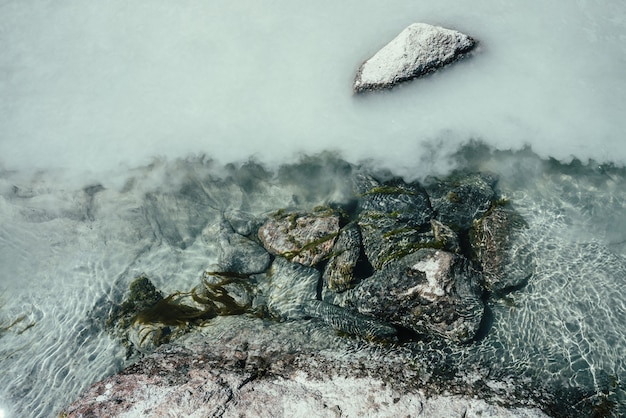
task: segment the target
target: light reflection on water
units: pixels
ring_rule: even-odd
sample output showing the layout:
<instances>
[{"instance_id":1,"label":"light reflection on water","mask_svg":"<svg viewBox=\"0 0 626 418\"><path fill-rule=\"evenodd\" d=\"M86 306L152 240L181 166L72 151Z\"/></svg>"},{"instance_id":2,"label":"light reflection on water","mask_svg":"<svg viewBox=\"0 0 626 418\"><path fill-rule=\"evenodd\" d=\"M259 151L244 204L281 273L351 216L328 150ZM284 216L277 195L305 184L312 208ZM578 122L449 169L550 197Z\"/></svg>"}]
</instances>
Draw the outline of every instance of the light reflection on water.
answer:
<instances>
[{"instance_id":1,"label":"light reflection on water","mask_svg":"<svg viewBox=\"0 0 626 418\"><path fill-rule=\"evenodd\" d=\"M120 301L133 277L145 272L164 293L189 289L198 284L202 271L215 261L214 226L225 209L245 210L261 215L282 207L309 209L326 202L347 203L350 166L328 153L286 166L274 174L256 163L224 167L202 160L162 162L130 173L126 184L121 189L103 188L90 199L85 189L71 190L42 179L25 182L6 173L0 178L2 223L0 234L3 276L3 295L0 316L3 324L14 324L1 333L2 401L19 412L35 416L48 416L75 398L86 386L124 366L124 350L101 329L101 321L107 313L97 303ZM613 244L626 238L625 225L616 222L626 210L625 171L613 168L604 173L593 167L564 166L540 160L530 152L481 152L469 147L457 154L458 165L500 173L499 190L524 217L529 226L517 239L513 251L519 251L521 263L531 257L536 266L527 286L503 299L489 302L494 321L486 337L475 345L449 350L451 356L444 360L456 363L462 369L466 363L489 365L493 375L544 384L548 388L573 386L596 392L611 390L623 401L623 389L614 385L626 377L626 367L621 355L626 347L624 295L619 291L626 283L626 263L623 246ZM48 205L52 201L66 202L62 208Z\"/></svg>"}]
</instances>

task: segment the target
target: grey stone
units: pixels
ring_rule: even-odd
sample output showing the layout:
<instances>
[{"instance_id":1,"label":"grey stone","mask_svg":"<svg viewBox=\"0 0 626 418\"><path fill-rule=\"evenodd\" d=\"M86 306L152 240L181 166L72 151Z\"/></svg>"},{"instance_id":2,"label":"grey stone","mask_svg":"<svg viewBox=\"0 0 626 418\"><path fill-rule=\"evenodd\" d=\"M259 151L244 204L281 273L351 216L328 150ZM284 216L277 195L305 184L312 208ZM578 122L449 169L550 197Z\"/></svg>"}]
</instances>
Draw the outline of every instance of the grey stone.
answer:
<instances>
[{"instance_id":1,"label":"grey stone","mask_svg":"<svg viewBox=\"0 0 626 418\"><path fill-rule=\"evenodd\" d=\"M406 28L395 38L370 58L362 64L357 73L353 88L356 93L365 91L392 87L401 82L425 75L457 60L472 49L475 45L475 41L470 37L457 31L422 23L414 23Z\"/></svg>"},{"instance_id":2,"label":"grey stone","mask_svg":"<svg viewBox=\"0 0 626 418\"><path fill-rule=\"evenodd\" d=\"M371 188L360 195L359 206L360 211L357 222L361 232L365 255L375 269L380 270L388 263L426 245L433 240L433 236L427 234L430 230L430 221L433 215L428 196L423 188L417 184L407 184L399 180L388 182L383 184L370 177L362 177L356 187L363 189L367 186Z\"/></svg>"},{"instance_id":3,"label":"grey stone","mask_svg":"<svg viewBox=\"0 0 626 418\"><path fill-rule=\"evenodd\" d=\"M389 323L403 326L422 334L441 337L459 343L472 340L479 329L484 311L484 305L481 299L480 274L473 269L465 258L452 253L433 249L421 249L398 260L366 279L353 289L336 296L334 302L340 306L357 309L359 312Z\"/></svg>"},{"instance_id":4,"label":"grey stone","mask_svg":"<svg viewBox=\"0 0 626 418\"><path fill-rule=\"evenodd\" d=\"M465 175L454 175L442 180L435 180L431 185L427 186L433 208L436 214L436 219L449 226L465 231L471 227L473 221L483 216L490 208L495 198L495 192L493 188L496 182L495 176L480 173Z\"/></svg>"},{"instance_id":5,"label":"grey stone","mask_svg":"<svg viewBox=\"0 0 626 418\"><path fill-rule=\"evenodd\" d=\"M241 235L246 236L250 235L256 232L257 228L263 223L253 215L244 211L238 210L228 210L224 215L225 219L229 222L235 232Z\"/></svg>"},{"instance_id":6,"label":"grey stone","mask_svg":"<svg viewBox=\"0 0 626 418\"><path fill-rule=\"evenodd\" d=\"M277 317L285 319L301 319L309 316L304 307L304 302L316 299L318 286L321 276L320 272L316 269L299 264L290 262L282 257L276 257L266 280L261 283L261 290L265 297L265 302L270 313Z\"/></svg>"},{"instance_id":7,"label":"grey stone","mask_svg":"<svg viewBox=\"0 0 626 418\"><path fill-rule=\"evenodd\" d=\"M354 281L354 270L357 264L361 250L361 236L358 228L355 223L350 225L342 229L332 250L332 254L326 266L323 276L325 289L335 292L341 292L353 287Z\"/></svg>"},{"instance_id":8,"label":"grey stone","mask_svg":"<svg viewBox=\"0 0 626 418\"><path fill-rule=\"evenodd\" d=\"M320 319L327 324L337 330L348 334L362 337L376 341L394 341L398 331L392 326L376 319L372 317L348 310L332 304L317 300L306 301L304 305L304 311L311 317Z\"/></svg>"},{"instance_id":9,"label":"grey stone","mask_svg":"<svg viewBox=\"0 0 626 418\"><path fill-rule=\"evenodd\" d=\"M264 272L269 267L270 261L270 256L265 249L255 242L235 232L227 221L223 221L220 226L218 242L219 246L218 263L216 270L246 275Z\"/></svg>"}]
</instances>

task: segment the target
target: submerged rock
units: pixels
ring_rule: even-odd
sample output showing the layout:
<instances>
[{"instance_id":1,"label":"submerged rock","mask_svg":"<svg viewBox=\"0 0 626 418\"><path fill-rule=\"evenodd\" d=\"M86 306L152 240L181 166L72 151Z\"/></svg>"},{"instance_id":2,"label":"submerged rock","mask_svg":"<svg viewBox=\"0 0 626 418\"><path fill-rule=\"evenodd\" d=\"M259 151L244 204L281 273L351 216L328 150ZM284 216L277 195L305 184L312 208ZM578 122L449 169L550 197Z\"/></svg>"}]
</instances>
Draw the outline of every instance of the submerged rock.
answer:
<instances>
[{"instance_id":1,"label":"submerged rock","mask_svg":"<svg viewBox=\"0 0 626 418\"><path fill-rule=\"evenodd\" d=\"M435 244L444 250L456 253L460 253L461 249L458 234L455 232L448 226L432 218L431 225Z\"/></svg>"},{"instance_id":2,"label":"submerged rock","mask_svg":"<svg viewBox=\"0 0 626 418\"><path fill-rule=\"evenodd\" d=\"M142 275L138 277L129 284L129 296L119 304L112 306L108 317L105 323L105 329L125 346L127 351L127 358L138 352L142 352L153 349L159 345L169 341L170 330L168 326L162 324L151 326L149 330L144 330L143 325L136 323L138 313L151 309L164 299L162 294L147 277Z\"/></svg>"},{"instance_id":3,"label":"submerged rock","mask_svg":"<svg viewBox=\"0 0 626 418\"><path fill-rule=\"evenodd\" d=\"M277 317L285 319L300 319L309 316L304 307L305 302L317 299L317 289L321 276L319 271L313 268L291 262L281 257L276 257L266 280L261 285L261 291L264 296L266 305L270 313Z\"/></svg>"},{"instance_id":4,"label":"submerged rock","mask_svg":"<svg viewBox=\"0 0 626 418\"><path fill-rule=\"evenodd\" d=\"M270 253L284 257L292 261L308 266L314 266L330 254L339 231L339 216L328 210L315 213L305 214L294 212L289 213L279 212L266 221L259 229L258 235L264 246Z\"/></svg>"},{"instance_id":5,"label":"submerged rock","mask_svg":"<svg viewBox=\"0 0 626 418\"><path fill-rule=\"evenodd\" d=\"M524 285L534 270L534 264L529 254L520 249L513 254L512 245L518 232L524 229L526 225L522 217L510 208L502 206L495 206L486 215L474 222L470 234L470 242L476 259L482 267L483 284L487 290L497 293L503 293L507 291Z\"/></svg>"},{"instance_id":6,"label":"submerged rock","mask_svg":"<svg viewBox=\"0 0 626 418\"><path fill-rule=\"evenodd\" d=\"M337 330L347 334L366 338L370 340L383 341L392 341L396 338L397 331L393 326L369 316L365 315L342 308L336 305L317 300L305 301L304 310L310 317L319 319Z\"/></svg>"},{"instance_id":7,"label":"submerged rock","mask_svg":"<svg viewBox=\"0 0 626 418\"><path fill-rule=\"evenodd\" d=\"M414 23L406 28L394 39L361 65L357 73L353 88L356 93L377 89L390 88L401 82L422 76L436 70L457 60L472 49L475 45L475 41L470 37L457 31L422 23Z\"/></svg>"},{"instance_id":8,"label":"submerged rock","mask_svg":"<svg viewBox=\"0 0 626 418\"><path fill-rule=\"evenodd\" d=\"M235 232L241 235L246 236L253 234L258 228L262 223L262 222L253 215L244 211L238 210L229 210L225 212L224 217L230 224Z\"/></svg>"},{"instance_id":9,"label":"submerged rock","mask_svg":"<svg viewBox=\"0 0 626 418\"><path fill-rule=\"evenodd\" d=\"M332 250L332 255L327 264L323 276L325 289L335 292L341 292L353 287L355 279L354 275L354 271L358 262L361 251L361 236L358 227L354 224L352 224L342 229Z\"/></svg>"},{"instance_id":10,"label":"submerged rock","mask_svg":"<svg viewBox=\"0 0 626 418\"><path fill-rule=\"evenodd\" d=\"M437 180L427 187L433 208L436 213L436 219L447 225L460 230L466 230L470 228L474 220L480 218L489 210L496 196L493 187L497 180L491 175L480 173L465 175L455 175L442 180Z\"/></svg>"},{"instance_id":11,"label":"submerged rock","mask_svg":"<svg viewBox=\"0 0 626 418\"><path fill-rule=\"evenodd\" d=\"M369 189L361 194L359 204L360 211L357 222L361 231L365 255L374 268L378 270L382 268L388 263L424 246L430 246L435 236L426 234L430 231L430 221L433 215L428 196L423 188L417 184L407 184L399 180L383 184L368 176L362 176L357 182L357 190Z\"/></svg>"},{"instance_id":12,"label":"submerged rock","mask_svg":"<svg viewBox=\"0 0 626 418\"><path fill-rule=\"evenodd\" d=\"M273 316L289 320L309 318L318 318L335 329L351 335L354 335L376 340L392 340L396 334L396 328L374 318L350 311L337 306L321 301L317 299L317 291L320 279L320 272L313 268L290 262L283 258L277 257L265 282L261 284L261 293L268 310Z\"/></svg>"},{"instance_id":13,"label":"submerged rock","mask_svg":"<svg viewBox=\"0 0 626 418\"><path fill-rule=\"evenodd\" d=\"M218 242L219 247L218 264L215 269L217 271L231 272L246 275L264 272L269 267L270 261L270 255L257 243L234 231L230 223L223 221L220 227Z\"/></svg>"},{"instance_id":14,"label":"submerged rock","mask_svg":"<svg viewBox=\"0 0 626 418\"><path fill-rule=\"evenodd\" d=\"M465 258L448 252L432 249L421 249L391 264L364 281L355 288L336 297L334 302L341 306L355 308L361 313L373 316L382 321L403 326L421 334L432 335L445 338L455 342L466 342L472 340L479 329L484 311L484 306L481 297L480 274L473 270Z\"/></svg>"}]
</instances>

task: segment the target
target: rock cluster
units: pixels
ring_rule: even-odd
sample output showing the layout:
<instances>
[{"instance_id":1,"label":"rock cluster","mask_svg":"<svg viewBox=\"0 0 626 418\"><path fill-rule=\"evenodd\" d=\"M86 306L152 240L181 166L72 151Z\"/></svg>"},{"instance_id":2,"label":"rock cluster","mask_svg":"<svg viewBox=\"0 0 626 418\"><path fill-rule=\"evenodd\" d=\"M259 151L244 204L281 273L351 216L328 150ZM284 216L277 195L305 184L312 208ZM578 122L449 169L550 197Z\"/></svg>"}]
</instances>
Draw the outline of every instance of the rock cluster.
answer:
<instances>
[{"instance_id":1,"label":"rock cluster","mask_svg":"<svg viewBox=\"0 0 626 418\"><path fill-rule=\"evenodd\" d=\"M470 37L457 31L422 23L414 23L406 28L395 38L370 58L362 64L357 73L353 88L356 93L371 90L390 88L403 81L423 76L455 61L474 48L476 42Z\"/></svg>"},{"instance_id":2,"label":"rock cluster","mask_svg":"<svg viewBox=\"0 0 626 418\"><path fill-rule=\"evenodd\" d=\"M524 226L513 210L496 201L495 177L482 173L456 174L443 179L429 179L425 184L407 183L397 177L383 182L366 173L359 172L352 177L355 203L349 211L326 207L307 212L281 210L260 221L241 212L224 216L217 229L218 263L205 272L202 284L192 291L153 301L154 307L138 305L140 322L113 317L109 320L119 338L128 328L128 335L123 339L143 352L169 340L187 325L197 325L218 315L229 315L248 312L282 321L315 318L342 332L375 340L395 340L398 328L426 338L440 338L457 344L473 341L479 332L484 311L484 292L502 293L522 284L529 273L524 269L514 271L511 267L510 236ZM126 307L135 306L136 302L124 302Z\"/></svg>"},{"instance_id":3,"label":"rock cluster","mask_svg":"<svg viewBox=\"0 0 626 418\"><path fill-rule=\"evenodd\" d=\"M67 409L69 417L119 409L121 417L168 411L187 414L197 410L200 415L240 413L246 402L266 402L268 395L278 393L282 403L299 396L312 402L307 408L319 408L316 389L337 386L332 370L339 365L334 358L328 375L298 381L293 373L318 366L321 360L302 355L297 360L298 366L289 372L262 379L266 371L241 369L237 353L249 351L248 342L258 337L247 325L238 332L228 329L243 340L244 349L212 360L220 346L188 352L184 340L205 330L201 325L230 318L255 318L263 323L306 329L307 324L380 343L429 342L436 344L468 344L476 339L483 323L485 295L499 295L523 284L527 269L511 266L533 267L531 262L510 251L515 234L523 232L524 224L520 217L496 195L496 178L482 173L456 174L443 179L429 179L422 184L398 179L382 180L358 171L353 177L354 202L343 208L322 207L309 212L281 210L260 220L241 211L226 213L212 229L219 259L204 272L201 284L189 292L180 292L164 297L144 275L132 283L129 299L111 308L107 326L112 335L126 343L130 355L138 353L150 356L116 376L93 386L81 401ZM407 392L386 406L390 414L416 410L445 416L451 410L429 409L428 399L418 392ZM380 367L369 379L349 371L348 377L367 391L376 392L381 381L389 381ZM517 416L517 412L481 404L476 413ZM359 414L365 404L337 403L338 411ZM162 344L182 344L173 355L156 348ZM281 360L300 350L296 347L284 347ZM461 414L475 408L462 399Z\"/></svg>"}]
</instances>

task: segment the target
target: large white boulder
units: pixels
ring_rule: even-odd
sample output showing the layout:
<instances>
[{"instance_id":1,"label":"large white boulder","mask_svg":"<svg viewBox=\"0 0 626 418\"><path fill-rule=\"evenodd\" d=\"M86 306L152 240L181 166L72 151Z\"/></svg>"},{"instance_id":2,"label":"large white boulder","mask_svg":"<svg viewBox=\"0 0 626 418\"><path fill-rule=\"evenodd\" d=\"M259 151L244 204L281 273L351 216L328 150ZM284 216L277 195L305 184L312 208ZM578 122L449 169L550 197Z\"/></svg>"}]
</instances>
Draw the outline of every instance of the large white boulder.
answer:
<instances>
[{"instance_id":1,"label":"large white boulder","mask_svg":"<svg viewBox=\"0 0 626 418\"><path fill-rule=\"evenodd\" d=\"M397 83L425 75L457 60L474 47L476 43L471 37L457 31L422 23L414 23L406 28L394 39L361 65L354 82L353 88L356 93L366 91L393 87Z\"/></svg>"}]
</instances>

